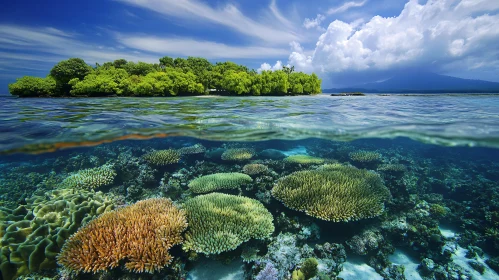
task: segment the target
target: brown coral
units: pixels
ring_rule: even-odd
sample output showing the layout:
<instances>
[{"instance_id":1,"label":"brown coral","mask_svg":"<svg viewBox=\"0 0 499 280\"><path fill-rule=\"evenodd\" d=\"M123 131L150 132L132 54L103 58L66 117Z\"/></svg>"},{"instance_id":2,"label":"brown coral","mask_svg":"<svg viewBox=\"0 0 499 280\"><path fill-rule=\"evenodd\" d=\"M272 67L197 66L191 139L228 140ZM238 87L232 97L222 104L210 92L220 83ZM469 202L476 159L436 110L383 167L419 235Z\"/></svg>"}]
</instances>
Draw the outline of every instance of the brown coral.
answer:
<instances>
[{"instance_id":1,"label":"brown coral","mask_svg":"<svg viewBox=\"0 0 499 280\"><path fill-rule=\"evenodd\" d=\"M169 150L162 150L154 151L143 156L144 159L148 162L155 165L162 166L178 163L180 160L181 155L178 151L171 149L167 149Z\"/></svg>"},{"instance_id":2,"label":"brown coral","mask_svg":"<svg viewBox=\"0 0 499 280\"><path fill-rule=\"evenodd\" d=\"M269 170L267 166L262 164L246 164L243 168L243 172L250 175L256 175L258 174L267 172Z\"/></svg>"},{"instance_id":3,"label":"brown coral","mask_svg":"<svg viewBox=\"0 0 499 280\"><path fill-rule=\"evenodd\" d=\"M59 264L72 271L79 272L97 272L117 267L121 260L126 260L125 267L128 271L152 273L166 266L173 260L168 251L172 246L183 242L182 233L187 227L186 217L184 211L177 209L169 199L149 199L102 215L82 228L75 234L69 238L63 247L58 259Z\"/></svg>"}]
</instances>

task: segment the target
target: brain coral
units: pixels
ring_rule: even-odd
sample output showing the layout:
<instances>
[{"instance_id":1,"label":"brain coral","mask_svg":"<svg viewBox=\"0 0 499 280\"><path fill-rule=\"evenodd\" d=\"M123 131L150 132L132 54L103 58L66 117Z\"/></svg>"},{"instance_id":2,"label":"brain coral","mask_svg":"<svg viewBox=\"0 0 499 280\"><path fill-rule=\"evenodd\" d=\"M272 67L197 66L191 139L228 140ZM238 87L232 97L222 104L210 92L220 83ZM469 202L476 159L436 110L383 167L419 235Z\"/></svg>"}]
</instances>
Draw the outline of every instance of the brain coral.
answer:
<instances>
[{"instance_id":1,"label":"brain coral","mask_svg":"<svg viewBox=\"0 0 499 280\"><path fill-rule=\"evenodd\" d=\"M235 189L245 184L251 183L252 179L249 175L241 173L218 173L209 175L202 176L191 181L188 186L193 193L205 193L217 190L224 189Z\"/></svg>"},{"instance_id":2,"label":"brain coral","mask_svg":"<svg viewBox=\"0 0 499 280\"><path fill-rule=\"evenodd\" d=\"M269 170L267 166L262 164L248 164L243 167L243 172L250 175L254 175L266 172Z\"/></svg>"},{"instance_id":3,"label":"brain coral","mask_svg":"<svg viewBox=\"0 0 499 280\"><path fill-rule=\"evenodd\" d=\"M390 197L389 191L383 184L382 180L375 174L368 171L349 166L338 166L331 166L326 170L302 171L293 173L281 179L273 188L272 193L275 198L281 201L288 207L300 211L302 211L311 216L325 220L337 222L342 221L351 221L378 216L384 211L384 201Z\"/></svg>"},{"instance_id":4,"label":"brain coral","mask_svg":"<svg viewBox=\"0 0 499 280\"><path fill-rule=\"evenodd\" d=\"M112 209L114 203L100 192L95 193L83 190L66 189L49 192L26 199L27 204L13 210L0 208L1 263L0 268L4 280L15 279L20 276L46 269L56 269L56 257L67 238L76 231L81 225L86 223L96 216Z\"/></svg>"},{"instance_id":5,"label":"brain coral","mask_svg":"<svg viewBox=\"0 0 499 280\"><path fill-rule=\"evenodd\" d=\"M253 149L243 148L234 148L232 149L228 149L221 155L221 159L223 160L230 161L243 161L251 159L256 153Z\"/></svg>"},{"instance_id":6,"label":"brain coral","mask_svg":"<svg viewBox=\"0 0 499 280\"><path fill-rule=\"evenodd\" d=\"M105 213L89 223L68 239L58 257L58 262L70 271L79 272L93 272L104 271L119 266L120 261L125 261L125 268L130 271L151 273L161 269L166 266L173 260L168 251L172 246L183 242L182 233L187 227L184 211L177 209L169 199L148 199L114 211Z\"/></svg>"},{"instance_id":7,"label":"brain coral","mask_svg":"<svg viewBox=\"0 0 499 280\"><path fill-rule=\"evenodd\" d=\"M307 155L293 155L284 159L284 161L288 163L301 164L307 165L314 164L321 164L325 162L325 160L321 158L314 157Z\"/></svg>"},{"instance_id":8,"label":"brain coral","mask_svg":"<svg viewBox=\"0 0 499 280\"><path fill-rule=\"evenodd\" d=\"M169 150L162 150L154 151L143 156L144 159L148 162L155 165L162 166L177 163L180 161L181 154L177 151L172 149L167 149Z\"/></svg>"},{"instance_id":9,"label":"brain coral","mask_svg":"<svg viewBox=\"0 0 499 280\"><path fill-rule=\"evenodd\" d=\"M241 244L252 238L259 239L263 239L269 237L274 231L273 218L270 212L258 201L247 197L237 196L218 193L212 193L195 197L184 203L183 207L186 211L189 222L189 227L185 237L184 250L193 250L199 253L211 254L215 254L236 249Z\"/></svg>"},{"instance_id":10,"label":"brain coral","mask_svg":"<svg viewBox=\"0 0 499 280\"><path fill-rule=\"evenodd\" d=\"M103 166L95 168L81 170L73 174L68 177L62 182L62 186L66 188L90 189L94 189L111 184L114 180L116 173L112 165L103 165Z\"/></svg>"}]
</instances>

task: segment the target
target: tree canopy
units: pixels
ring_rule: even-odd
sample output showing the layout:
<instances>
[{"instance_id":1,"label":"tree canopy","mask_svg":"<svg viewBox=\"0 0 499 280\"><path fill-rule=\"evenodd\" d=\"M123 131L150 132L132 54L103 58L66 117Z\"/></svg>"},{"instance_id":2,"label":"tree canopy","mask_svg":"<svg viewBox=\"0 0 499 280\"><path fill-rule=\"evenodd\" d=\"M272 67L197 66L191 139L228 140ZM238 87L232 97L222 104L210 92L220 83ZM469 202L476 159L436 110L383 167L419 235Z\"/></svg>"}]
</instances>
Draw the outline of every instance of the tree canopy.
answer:
<instances>
[{"instance_id":1,"label":"tree canopy","mask_svg":"<svg viewBox=\"0 0 499 280\"><path fill-rule=\"evenodd\" d=\"M282 70L257 72L246 67L232 62L218 62L214 64L203 58L196 57L180 58L165 57L159 59L159 63L133 62L122 59L117 60L92 67L79 58L72 58L60 62L54 66L47 77L43 78L26 76L9 85L10 94L22 97L54 96L52 97L67 96L172 96L207 94L238 95L306 95L321 93L321 80L314 74L309 75L301 72L295 72L293 67L284 66Z\"/></svg>"}]
</instances>

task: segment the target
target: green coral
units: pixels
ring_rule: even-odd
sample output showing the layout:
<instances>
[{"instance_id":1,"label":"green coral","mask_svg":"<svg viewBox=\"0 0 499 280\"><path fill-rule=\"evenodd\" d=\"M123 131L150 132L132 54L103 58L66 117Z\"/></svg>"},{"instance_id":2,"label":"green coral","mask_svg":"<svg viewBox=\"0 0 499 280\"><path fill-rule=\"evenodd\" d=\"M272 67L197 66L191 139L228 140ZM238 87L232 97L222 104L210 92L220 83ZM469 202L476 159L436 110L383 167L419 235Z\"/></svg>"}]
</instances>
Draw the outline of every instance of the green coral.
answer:
<instances>
[{"instance_id":1,"label":"green coral","mask_svg":"<svg viewBox=\"0 0 499 280\"><path fill-rule=\"evenodd\" d=\"M256 153L253 149L245 148L231 148L233 149L228 149L221 155L221 159L227 161L243 161L248 160L254 157Z\"/></svg>"},{"instance_id":2,"label":"green coral","mask_svg":"<svg viewBox=\"0 0 499 280\"><path fill-rule=\"evenodd\" d=\"M284 203L288 207L295 210L302 211L311 216L325 220L337 222L343 221L348 222L378 216L384 211L384 201L390 197L389 191L384 185L379 176L366 170L362 170L349 166L339 166L325 170L301 171L293 173L281 179L272 190L273 196Z\"/></svg>"},{"instance_id":3,"label":"green coral","mask_svg":"<svg viewBox=\"0 0 499 280\"><path fill-rule=\"evenodd\" d=\"M381 154L376 152L370 151L355 151L357 152L353 152L349 153L349 156L352 161L363 163L371 163L380 160L381 156Z\"/></svg>"},{"instance_id":4,"label":"green coral","mask_svg":"<svg viewBox=\"0 0 499 280\"><path fill-rule=\"evenodd\" d=\"M206 148L202 145L200 144L194 144L196 145L185 147L183 147L177 150L182 155L186 155L201 154L206 152Z\"/></svg>"},{"instance_id":5,"label":"green coral","mask_svg":"<svg viewBox=\"0 0 499 280\"><path fill-rule=\"evenodd\" d=\"M62 186L65 188L90 189L95 189L100 187L109 185L113 182L116 175L117 175L112 165L108 164L100 167L81 170L73 174L68 177L62 182Z\"/></svg>"},{"instance_id":6,"label":"green coral","mask_svg":"<svg viewBox=\"0 0 499 280\"><path fill-rule=\"evenodd\" d=\"M283 160L286 161L284 162L290 163L307 165L318 164L322 164L326 161L324 159L307 155L291 155L293 156L289 156Z\"/></svg>"},{"instance_id":7,"label":"green coral","mask_svg":"<svg viewBox=\"0 0 499 280\"><path fill-rule=\"evenodd\" d=\"M267 166L262 164L248 164L243 167L243 172L250 175L256 175L258 174L267 172L269 170Z\"/></svg>"},{"instance_id":8,"label":"green coral","mask_svg":"<svg viewBox=\"0 0 499 280\"><path fill-rule=\"evenodd\" d=\"M236 189L245 184L248 184L252 182L252 179L249 175L241 173L218 173L214 174L202 176L191 181L188 185L191 191L195 193L206 193L217 190L224 189Z\"/></svg>"},{"instance_id":9,"label":"green coral","mask_svg":"<svg viewBox=\"0 0 499 280\"><path fill-rule=\"evenodd\" d=\"M382 164L376 169L379 171L391 172L398 173L406 172L407 170L406 166L402 164Z\"/></svg>"},{"instance_id":10,"label":"green coral","mask_svg":"<svg viewBox=\"0 0 499 280\"><path fill-rule=\"evenodd\" d=\"M83 190L64 189L39 194L25 200L27 204L14 209L0 208L0 226L1 248L0 256L1 260L0 268L3 280L15 279L20 276L46 269L56 269L56 257L64 243L80 226L87 223L96 216L113 209L113 202L100 192L91 192Z\"/></svg>"},{"instance_id":11,"label":"green coral","mask_svg":"<svg viewBox=\"0 0 499 280\"><path fill-rule=\"evenodd\" d=\"M180 160L181 154L177 151L172 149L168 149L166 150L160 150L154 151L143 156L144 159L148 162L154 165L163 166L178 163Z\"/></svg>"},{"instance_id":12,"label":"green coral","mask_svg":"<svg viewBox=\"0 0 499 280\"><path fill-rule=\"evenodd\" d=\"M313 258L309 258L305 260L301 266L300 270L303 274L306 280L312 278L316 276L318 272L318 263L317 259Z\"/></svg>"},{"instance_id":13,"label":"green coral","mask_svg":"<svg viewBox=\"0 0 499 280\"><path fill-rule=\"evenodd\" d=\"M189 224L188 230L185 236L185 240L183 247L185 251L193 250L199 253L212 254L217 254L235 249L241 244L251 239L263 239L268 237L274 232L273 217L263 204L253 199L245 197L216 193L203 195L190 199L184 203L183 207L186 211Z\"/></svg>"}]
</instances>

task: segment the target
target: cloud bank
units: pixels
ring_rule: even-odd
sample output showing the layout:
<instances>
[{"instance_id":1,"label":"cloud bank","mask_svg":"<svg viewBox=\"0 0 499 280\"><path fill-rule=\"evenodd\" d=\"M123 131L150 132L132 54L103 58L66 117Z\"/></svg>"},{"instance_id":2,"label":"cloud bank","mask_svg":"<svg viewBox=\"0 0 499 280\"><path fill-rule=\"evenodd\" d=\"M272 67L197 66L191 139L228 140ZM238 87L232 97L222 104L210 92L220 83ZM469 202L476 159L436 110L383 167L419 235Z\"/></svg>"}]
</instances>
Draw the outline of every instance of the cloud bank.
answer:
<instances>
[{"instance_id":1,"label":"cloud bank","mask_svg":"<svg viewBox=\"0 0 499 280\"><path fill-rule=\"evenodd\" d=\"M499 1L477 0L428 0L425 5L416 0L410 0L399 15L395 17L386 17L376 16L360 26L357 22L348 23L337 20L330 23L326 31L319 37L312 55L299 50L294 50L289 57L289 63L304 71L317 71L331 78L333 83L347 79L358 81L364 77L366 82L403 69L420 69L437 72L444 72L459 68L466 71L486 70L492 68L499 70L499 28Z\"/></svg>"}]
</instances>

